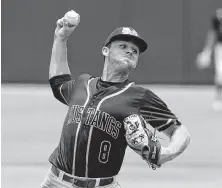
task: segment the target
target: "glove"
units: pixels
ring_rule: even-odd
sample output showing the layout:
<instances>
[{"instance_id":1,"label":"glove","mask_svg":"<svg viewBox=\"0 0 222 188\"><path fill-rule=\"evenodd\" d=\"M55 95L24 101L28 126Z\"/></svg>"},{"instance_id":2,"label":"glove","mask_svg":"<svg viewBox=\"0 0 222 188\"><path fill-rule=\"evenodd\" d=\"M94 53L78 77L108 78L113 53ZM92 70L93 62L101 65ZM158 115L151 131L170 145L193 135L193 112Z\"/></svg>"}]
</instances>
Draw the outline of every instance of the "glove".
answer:
<instances>
[{"instance_id":1,"label":"glove","mask_svg":"<svg viewBox=\"0 0 222 188\"><path fill-rule=\"evenodd\" d=\"M152 132L152 131L147 128L146 127L146 122L143 117L138 115L139 114L133 114L124 119L124 127L126 131L125 137L128 144L131 149L132 149L141 156L143 160L145 160L154 171L157 167L161 167L158 165L158 161L161 148L161 144L160 143Z\"/></svg>"}]
</instances>

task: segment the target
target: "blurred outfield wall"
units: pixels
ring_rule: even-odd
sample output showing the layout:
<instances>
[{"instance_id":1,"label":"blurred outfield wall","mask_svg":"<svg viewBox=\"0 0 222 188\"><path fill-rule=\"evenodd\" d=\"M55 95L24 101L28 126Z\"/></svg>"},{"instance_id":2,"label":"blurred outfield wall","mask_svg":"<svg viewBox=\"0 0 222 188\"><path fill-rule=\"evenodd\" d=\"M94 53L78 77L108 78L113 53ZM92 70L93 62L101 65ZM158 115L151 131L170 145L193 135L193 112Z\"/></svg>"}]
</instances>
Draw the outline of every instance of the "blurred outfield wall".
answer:
<instances>
[{"instance_id":1,"label":"blurred outfield wall","mask_svg":"<svg viewBox=\"0 0 222 188\"><path fill-rule=\"evenodd\" d=\"M73 9L81 14L81 22L69 41L68 56L71 71L74 77L82 73L87 72L96 76L100 76L103 66L103 59L101 53L101 49L106 38L115 28L122 26L133 26L148 43L148 51L142 55L137 69L130 77L138 83L157 83L180 84L211 84L213 81L213 67L201 71L196 68L194 62L197 53L202 50L207 30L209 26L209 19L217 7L222 7L222 0L165 0L139 0L135 1L131 0L98 0L94 1L86 0L23 0L16 1L12 0L2 0L2 82L24 82L47 83L48 79L48 70L55 26L56 21L64 15L66 11Z\"/></svg>"}]
</instances>

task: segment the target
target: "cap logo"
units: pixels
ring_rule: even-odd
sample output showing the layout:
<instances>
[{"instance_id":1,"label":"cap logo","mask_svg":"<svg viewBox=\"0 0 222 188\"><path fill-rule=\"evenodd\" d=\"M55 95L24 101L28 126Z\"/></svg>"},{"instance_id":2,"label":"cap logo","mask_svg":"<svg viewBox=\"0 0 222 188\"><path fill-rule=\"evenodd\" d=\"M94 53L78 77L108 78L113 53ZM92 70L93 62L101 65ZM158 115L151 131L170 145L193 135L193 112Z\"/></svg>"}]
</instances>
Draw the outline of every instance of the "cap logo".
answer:
<instances>
[{"instance_id":1,"label":"cap logo","mask_svg":"<svg viewBox=\"0 0 222 188\"><path fill-rule=\"evenodd\" d=\"M123 27L122 32L122 34L126 34L131 35L138 36L138 33L134 30L127 27Z\"/></svg>"}]
</instances>

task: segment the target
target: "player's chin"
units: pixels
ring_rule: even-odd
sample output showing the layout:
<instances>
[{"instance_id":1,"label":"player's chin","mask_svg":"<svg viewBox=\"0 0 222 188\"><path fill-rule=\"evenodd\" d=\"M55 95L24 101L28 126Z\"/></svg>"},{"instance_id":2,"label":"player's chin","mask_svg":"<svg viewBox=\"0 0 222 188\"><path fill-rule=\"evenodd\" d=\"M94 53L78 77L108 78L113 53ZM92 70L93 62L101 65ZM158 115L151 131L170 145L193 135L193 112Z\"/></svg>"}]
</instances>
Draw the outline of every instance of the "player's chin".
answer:
<instances>
[{"instance_id":1,"label":"player's chin","mask_svg":"<svg viewBox=\"0 0 222 188\"><path fill-rule=\"evenodd\" d=\"M127 66L133 67L134 63L134 60L129 58L123 58L122 57L121 62Z\"/></svg>"},{"instance_id":2,"label":"player's chin","mask_svg":"<svg viewBox=\"0 0 222 188\"><path fill-rule=\"evenodd\" d=\"M126 62L121 62L121 65L120 63L119 67L123 72L130 72L134 69L133 64Z\"/></svg>"}]
</instances>

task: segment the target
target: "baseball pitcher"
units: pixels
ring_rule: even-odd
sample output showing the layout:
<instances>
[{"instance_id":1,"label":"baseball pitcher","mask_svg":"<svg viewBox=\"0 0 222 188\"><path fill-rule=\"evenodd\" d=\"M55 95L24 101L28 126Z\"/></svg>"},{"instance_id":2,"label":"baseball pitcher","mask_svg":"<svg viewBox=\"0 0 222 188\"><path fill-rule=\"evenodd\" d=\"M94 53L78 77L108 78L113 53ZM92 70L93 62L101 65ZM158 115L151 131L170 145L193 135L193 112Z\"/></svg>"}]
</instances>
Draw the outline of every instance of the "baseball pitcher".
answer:
<instances>
[{"instance_id":1,"label":"baseball pitcher","mask_svg":"<svg viewBox=\"0 0 222 188\"><path fill-rule=\"evenodd\" d=\"M68 107L68 111L64 121L63 127L59 144L51 155L49 159L51 166L42 184L42 188L71 188L75 187L82 188L104 187L109 188L116 188L120 187L117 181L117 176L121 168L127 146L131 148L140 155L145 165L151 169L155 169L160 167L165 163L173 159L184 151L190 141L189 133L185 127L170 110L166 104L155 94L151 90L138 86L133 82L128 79L129 74L135 69L138 63L139 57L147 48L147 44L132 27L123 27L115 29L108 37L102 49L102 53L104 57L104 66L103 71L100 77L87 74L82 74L72 79L67 60L67 40L76 28L80 21L70 25L67 18L62 18L57 21L49 71L49 80L52 91L55 98ZM162 132L170 137L171 141L167 147L162 147L155 135L155 133L148 129L147 125L151 126L156 130Z\"/></svg>"}]
</instances>

